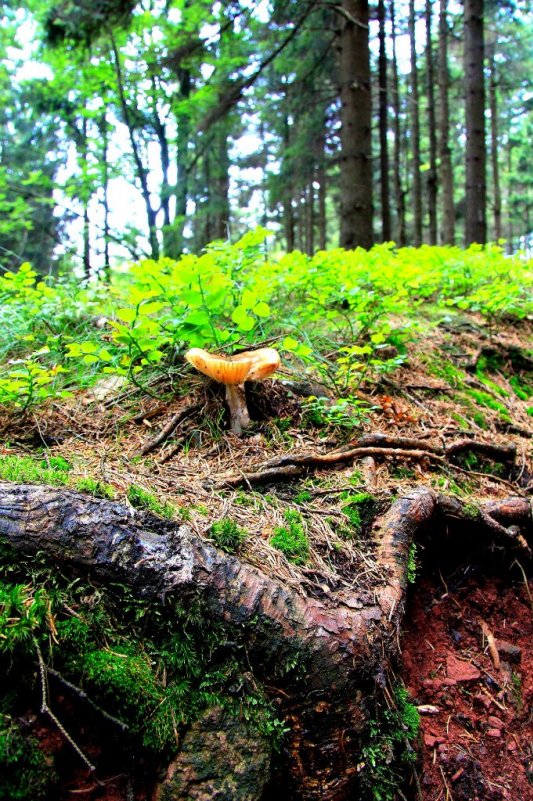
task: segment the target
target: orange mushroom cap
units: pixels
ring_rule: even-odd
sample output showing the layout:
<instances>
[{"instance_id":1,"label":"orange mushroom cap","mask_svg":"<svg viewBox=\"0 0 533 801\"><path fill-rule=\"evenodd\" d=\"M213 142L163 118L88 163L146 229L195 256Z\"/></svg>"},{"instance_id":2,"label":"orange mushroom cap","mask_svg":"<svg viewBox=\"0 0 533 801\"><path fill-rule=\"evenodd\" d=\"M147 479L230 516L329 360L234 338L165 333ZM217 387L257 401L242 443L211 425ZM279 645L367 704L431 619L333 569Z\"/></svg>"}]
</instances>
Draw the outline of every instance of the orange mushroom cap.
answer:
<instances>
[{"instance_id":1,"label":"orange mushroom cap","mask_svg":"<svg viewBox=\"0 0 533 801\"><path fill-rule=\"evenodd\" d=\"M197 369L204 374L216 381L228 385L239 385L248 380L262 380L272 374L280 365L280 358L278 352L271 348L263 348L256 351L248 351L228 357L211 354L201 348L192 348L185 355L185 359Z\"/></svg>"}]
</instances>

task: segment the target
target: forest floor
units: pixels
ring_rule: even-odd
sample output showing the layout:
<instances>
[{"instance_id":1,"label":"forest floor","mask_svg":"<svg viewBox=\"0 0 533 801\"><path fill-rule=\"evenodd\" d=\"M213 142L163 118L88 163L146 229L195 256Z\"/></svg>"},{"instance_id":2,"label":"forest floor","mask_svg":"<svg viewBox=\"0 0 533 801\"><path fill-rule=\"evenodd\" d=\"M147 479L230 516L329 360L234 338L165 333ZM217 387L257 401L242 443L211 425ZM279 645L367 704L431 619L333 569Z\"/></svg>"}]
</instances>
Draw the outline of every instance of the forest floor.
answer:
<instances>
[{"instance_id":1,"label":"forest floor","mask_svg":"<svg viewBox=\"0 0 533 801\"><path fill-rule=\"evenodd\" d=\"M410 349L408 362L396 371L361 385L357 396L367 404L352 426L326 413L336 402L331 398L318 407L307 396L328 392L295 375L264 382L250 391L250 411L257 427L241 440L223 431L223 395L201 378L186 373L187 394L173 400L142 397L137 391L103 382L69 400L36 409L23 418L4 418L2 456L44 453L45 461L61 456L70 464L69 484L89 479L113 488L116 499L130 504L132 485L156 496L159 503L201 536L213 540L212 523L230 518L246 532L238 557L304 594L322 599L357 582L371 588L376 567L365 544L365 530L371 518L407 490L420 484L473 503L533 493L531 321L499 325L495 333L476 315L461 313L434 327ZM499 549L454 544L453 552L432 538L418 549L401 643L402 659L396 668L421 715L416 772L402 792L411 801L494 801L533 797L533 610L530 560L515 553L507 560ZM291 560L271 542L273 534L289 522L292 509L310 542L306 560ZM123 791L112 782L92 788L65 767L64 798L115 800ZM161 444L150 449L146 447L174 416L194 405L194 409ZM56 754L62 747L60 735L42 728L38 734ZM448 447L467 440L493 447L494 451ZM88 735L83 746L88 752L99 747ZM108 776L121 772L121 765L109 765ZM331 464L308 458L330 455Z\"/></svg>"}]
</instances>

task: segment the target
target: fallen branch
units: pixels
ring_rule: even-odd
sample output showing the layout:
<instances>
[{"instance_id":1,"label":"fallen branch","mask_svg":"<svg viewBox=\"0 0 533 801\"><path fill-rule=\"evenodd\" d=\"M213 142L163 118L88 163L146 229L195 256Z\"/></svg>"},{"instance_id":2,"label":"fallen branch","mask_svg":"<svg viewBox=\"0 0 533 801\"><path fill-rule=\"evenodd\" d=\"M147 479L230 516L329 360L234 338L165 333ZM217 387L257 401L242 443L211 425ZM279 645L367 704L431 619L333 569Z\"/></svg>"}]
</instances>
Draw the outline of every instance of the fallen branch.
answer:
<instances>
[{"instance_id":1,"label":"fallen branch","mask_svg":"<svg viewBox=\"0 0 533 801\"><path fill-rule=\"evenodd\" d=\"M156 449L160 445L171 435L180 423L193 414L201 408L201 404L192 404L183 409L172 417L170 421L166 424L157 436L147 442L141 449L140 453L144 456Z\"/></svg>"}]
</instances>

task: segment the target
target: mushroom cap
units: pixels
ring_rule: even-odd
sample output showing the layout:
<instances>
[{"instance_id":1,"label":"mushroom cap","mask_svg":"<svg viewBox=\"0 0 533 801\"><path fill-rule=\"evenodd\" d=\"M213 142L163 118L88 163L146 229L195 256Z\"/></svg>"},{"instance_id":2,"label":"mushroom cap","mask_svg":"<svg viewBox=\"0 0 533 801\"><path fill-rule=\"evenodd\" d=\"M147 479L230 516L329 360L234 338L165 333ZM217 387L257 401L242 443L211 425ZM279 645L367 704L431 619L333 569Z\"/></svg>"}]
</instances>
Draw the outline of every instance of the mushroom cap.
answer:
<instances>
[{"instance_id":1,"label":"mushroom cap","mask_svg":"<svg viewBox=\"0 0 533 801\"><path fill-rule=\"evenodd\" d=\"M239 354L240 357L248 357L252 359L252 365L246 380L252 380L259 381L264 379L271 375L280 367L281 361L278 351L272 348L262 348L255 351L249 351Z\"/></svg>"},{"instance_id":2,"label":"mushroom cap","mask_svg":"<svg viewBox=\"0 0 533 801\"><path fill-rule=\"evenodd\" d=\"M228 357L211 354L201 348L192 348L185 355L186 360L201 372L216 381L228 385L239 385L248 380L262 380L272 374L280 366L280 358L278 352L271 348L264 348L253 351L248 351Z\"/></svg>"}]
</instances>

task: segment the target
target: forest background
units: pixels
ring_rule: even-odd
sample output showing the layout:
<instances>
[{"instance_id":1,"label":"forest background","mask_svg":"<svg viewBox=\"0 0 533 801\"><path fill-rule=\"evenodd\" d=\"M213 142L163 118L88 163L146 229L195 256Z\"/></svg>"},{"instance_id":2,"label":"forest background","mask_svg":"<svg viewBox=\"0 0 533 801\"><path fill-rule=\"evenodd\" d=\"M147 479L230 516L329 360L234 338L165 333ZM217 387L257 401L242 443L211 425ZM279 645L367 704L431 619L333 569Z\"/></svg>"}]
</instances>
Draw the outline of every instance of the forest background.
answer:
<instances>
[{"instance_id":1,"label":"forest background","mask_svg":"<svg viewBox=\"0 0 533 801\"><path fill-rule=\"evenodd\" d=\"M308 253L340 244L349 248L393 240L399 245L483 243L505 239L508 253L530 246L531 174L528 150L532 138L531 19L527 2L419 2L343 0L339 2L210 2L206 0L55 2L4 3L0 40L2 63L0 75L0 269L12 270L28 260L39 274L61 271L90 275L128 259L197 252L216 238L235 240L257 222L277 232L277 247Z\"/></svg>"}]
</instances>

